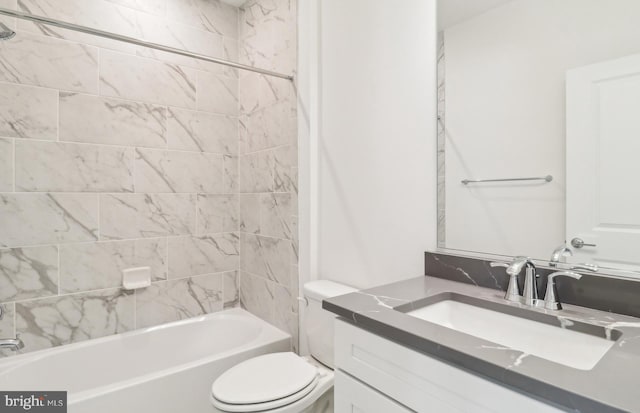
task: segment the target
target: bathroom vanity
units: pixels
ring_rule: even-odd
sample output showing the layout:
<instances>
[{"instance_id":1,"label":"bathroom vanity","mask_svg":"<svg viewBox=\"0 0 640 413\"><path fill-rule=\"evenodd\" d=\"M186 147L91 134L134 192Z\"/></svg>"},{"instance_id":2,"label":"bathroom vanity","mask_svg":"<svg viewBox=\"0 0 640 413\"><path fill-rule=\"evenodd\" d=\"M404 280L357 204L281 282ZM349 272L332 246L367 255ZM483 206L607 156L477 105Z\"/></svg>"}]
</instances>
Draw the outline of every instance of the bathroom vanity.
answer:
<instances>
[{"instance_id":1,"label":"bathroom vanity","mask_svg":"<svg viewBox=\"0 0 640 413\"><path fill-rule=\"evenodd\" d=\"M505 300L503 291L427 276L326 300L323 307L341 316L336 325L336 411L399 412L553 412L572 411L601 413L640 411L640 400L637 396L636 381L631 379L640 366L640 322L637 318L566 304L561 311L532 308Z\"/></svg>"},{"instance_id":2,"label":"bathroom vanity","mask_svg":"<svg viewBox=\"0 0 640 413\"><path fill-rule=\"evenodd\" d=\"M344 321L338 321L336 328L336 358L338 369L335 384L335 404L338 412L359 411L373 412L408 413L413 411L424 412L452 413L461 411L476 412L561 412L561 410L532 398L448 364L353 325Z\"/></svg>"},{"instance_id":3,"label":"bathroom vanity","mask_svg":"<svg viewBox=\"0 0 640 413\"><path fill-rule=\"evenodd\" d=\"M426 276L325 301L325 308L340 315L336 339L336 403L341 411L498 412L640 412L637 374L640 368L640 205L638 147L640 83L640 26L636 25L640 9L638 1L603 2L595 0L465 2L464 7L456 7L457 2L438 0L438 207L437 253L426 255Z\"/></svg>"}]
</instances>

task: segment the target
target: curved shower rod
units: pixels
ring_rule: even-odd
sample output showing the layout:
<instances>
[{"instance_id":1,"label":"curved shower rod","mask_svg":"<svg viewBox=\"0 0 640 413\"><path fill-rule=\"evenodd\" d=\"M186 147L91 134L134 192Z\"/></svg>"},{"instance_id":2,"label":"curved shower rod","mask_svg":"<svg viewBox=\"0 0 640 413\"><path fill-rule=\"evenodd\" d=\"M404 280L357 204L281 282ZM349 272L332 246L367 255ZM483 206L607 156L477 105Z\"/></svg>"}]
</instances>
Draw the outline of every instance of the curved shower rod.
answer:
<instances>
[{"instance_id":1,"label":"curved shower rod","mask_svg":"<svg viewBox=\"0 0 640 413\"><path fill-rule=\"evenodd\" d=\"M20 19L34 22L58 27L74 31L132 44L157 50L209 62L227 66L242 70L249 71L294 81L293 76L255 67L191 52L155 43L143 41L138 39L92 28L45 17L29 14L0 7L0 15L4 15Z\"/></svg>"}]
</instances>

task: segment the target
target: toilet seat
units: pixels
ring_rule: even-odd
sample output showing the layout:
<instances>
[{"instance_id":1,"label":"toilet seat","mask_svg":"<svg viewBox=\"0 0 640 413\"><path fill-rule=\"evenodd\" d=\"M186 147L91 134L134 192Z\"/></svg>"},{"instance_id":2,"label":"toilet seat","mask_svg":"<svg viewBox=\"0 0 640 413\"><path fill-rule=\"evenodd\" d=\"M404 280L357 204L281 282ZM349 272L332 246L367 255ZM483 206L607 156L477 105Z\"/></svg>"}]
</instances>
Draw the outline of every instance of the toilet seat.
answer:
<instances>
[{"instance_id":1,"label":"toilet seat","mask_svg":"<svg viewBox=\"0 0 640 413\"><path fill-rule=\"evenodd\" d=\"M318 368L291 352L263 355L243 362L226 371L212 384L211 401L217 409L228 412L255 412L276 409L296 402L308 395L317 387L319 380Z\"/></svg>"},{"instance_id":2,"label":"toilet seat","mask_svg":"<svg viewBox=\"0 0 640 413\"><path fill-rule=\"evenodd\" d=\"M317 387L319 380L317 376L312 383L302 390L287 397L262 403L246 404L229 404L219 401L212 395L211 400L214 406L221 411L232 413L241 413L262 412L276 409L290 405L298 401L306 396L314 390Z\"/></svg>"}]
</instances>

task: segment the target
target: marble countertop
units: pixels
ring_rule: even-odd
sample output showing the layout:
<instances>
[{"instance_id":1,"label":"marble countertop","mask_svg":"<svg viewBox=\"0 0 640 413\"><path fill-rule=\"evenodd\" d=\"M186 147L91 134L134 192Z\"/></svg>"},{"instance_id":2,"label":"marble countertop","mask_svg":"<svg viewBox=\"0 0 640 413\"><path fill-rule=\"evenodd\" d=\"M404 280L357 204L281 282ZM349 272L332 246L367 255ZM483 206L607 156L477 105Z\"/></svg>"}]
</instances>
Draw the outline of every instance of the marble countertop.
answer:
<instances>
[{"instance_id":1,"label":"marble countertop","mask_svg":"<svg viewBox=\"0 0 640 413\"><path fill-rule=\"evenodd\" d=\"M322 304L324 308L373 333L442 360L570 411L599 413L614 412L640 412L640 395L638 391L638 377L640 370L640 319L571 305L564 305L563 310L555 311L529 307L504 300L504 293L500 291L427 276L416 278L325 300ZM592 370L578 370L518 351L407 315L405 312L449 298L451 294L483 300L493 305L508 306L516 312L525 310L534 312L533 317L555 318L559 327L573 329L574 324L597 326L604 336L615 339L615 344Z\"/></svg>"}]
</instances>

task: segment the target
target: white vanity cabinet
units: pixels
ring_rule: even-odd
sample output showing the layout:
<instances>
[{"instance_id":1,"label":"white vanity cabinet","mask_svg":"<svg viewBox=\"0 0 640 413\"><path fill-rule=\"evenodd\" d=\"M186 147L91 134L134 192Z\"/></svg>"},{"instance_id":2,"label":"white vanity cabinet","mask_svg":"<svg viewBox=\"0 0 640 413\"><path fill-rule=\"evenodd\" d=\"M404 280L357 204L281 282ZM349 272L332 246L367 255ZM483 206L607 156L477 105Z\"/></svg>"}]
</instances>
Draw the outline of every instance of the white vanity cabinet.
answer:
<instances>
[{"instance_id":1,"label":"white vanity cabinet","mask_svg":"<svg viewBox=\"0 0 640 413\"><path fill-rule=\"evenodd\" d=\"M564 411L467 372L388 340L341 320L336 320L335 339L335 361L336 369L335 392L335 413L363 412L368 413L403 413L407 412L444 413L511 413L516 412L539 413L554 413Z\"/></svg>"},{"instance_id":2,"label":"white vanity cabinet","mask_svg":"<svg viewBox=\"0 0 640 413\"><path fill-rule=\"evenodd\" d=\"M374 412L397 413L410 413L413 411L393 400L358 380L338 369L335 373L334 387L341 390L339 393L334 393L334 412Z\"/></svg>"}]
</instances>

